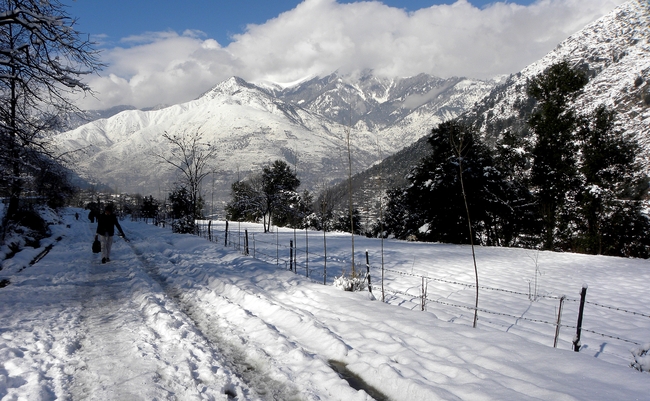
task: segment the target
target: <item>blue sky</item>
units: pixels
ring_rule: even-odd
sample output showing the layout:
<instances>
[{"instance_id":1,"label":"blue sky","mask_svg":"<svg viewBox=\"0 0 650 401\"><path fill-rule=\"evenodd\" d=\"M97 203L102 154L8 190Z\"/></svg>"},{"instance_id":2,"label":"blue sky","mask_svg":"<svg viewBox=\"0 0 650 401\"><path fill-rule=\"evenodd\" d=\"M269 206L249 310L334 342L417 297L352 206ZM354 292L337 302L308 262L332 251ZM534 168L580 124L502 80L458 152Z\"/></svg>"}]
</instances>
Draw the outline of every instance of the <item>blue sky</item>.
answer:
<instances>
[{"instance_id":1,"label":"blue sky","mask_svg":"<svg viewBox=\"0 0 650 401\"><path fill-rule=\"evenodd\" d=\"M192 0L184 2L177 0L68 0L64 3L69 5L69 14L78 18L79 28L82 32L94 35L108 35L105 39L108 45L116 44L121 38L149 31L159 31L170 30L182 32L188 29L199 30L223 45L230 43L232 34L244 33L247 24L261 24L297 6L302 1L292 0ZM408 11L414 11L440 4L453 4L453 0L382 0L383 4ZM480 8L495 2L494 0L470 0L469 3ZM524 5L532 4L535 0L509 0L509 3ZM340 1L338 3L354 3L355 1Z\"/></svg>"},{"instance_id":2,"label":"blue sky","mask_svg":"<svg viewBox=\"0 0 650 401\"><path fill-rule=\"evenodd\" d=\"M141 108L192 100L222 81L237 76L254 83L271 82L287 85L315 76L322 76L335 72L351 74L370 69L378 76L403 77L425 73L445 78L453 76L487 79L517 72L543 56L572 34L611 11L626 0L526 0L493 1L481 0L391 0L373 1L325 0L149 0L60 0L69 6L68 13L77 19L77 30L91 35L101 52L101 60L108 66L100 73L86 78L96 95L79 99L80 108L101 109L119 105L132 105Z\"/></svg>"}]
</instances>

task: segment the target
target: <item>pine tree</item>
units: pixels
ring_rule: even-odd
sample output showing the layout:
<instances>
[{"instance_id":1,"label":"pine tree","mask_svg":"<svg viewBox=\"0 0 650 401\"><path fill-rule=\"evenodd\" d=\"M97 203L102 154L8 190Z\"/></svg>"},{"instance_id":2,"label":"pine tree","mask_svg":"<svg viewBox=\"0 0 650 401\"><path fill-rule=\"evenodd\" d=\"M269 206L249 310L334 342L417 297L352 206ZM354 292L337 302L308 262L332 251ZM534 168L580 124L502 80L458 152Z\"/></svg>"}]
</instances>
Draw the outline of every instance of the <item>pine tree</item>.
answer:
<instances>
[{"instance_id":1,"label":"pine tree","mask_svg":"<svg viewBox=\"0 0 650 401\"><path fill-rule=\"evenodd\" d=\"M649 256L647 251L649 228L648 220L641 212L640 200L647 193L648 178L641 173L641 169L636 160L639 150L638 143L615 128L616 113L600 105L596 110L585 118L579 133L581 141L582 164L580 170L584 178L584 185L576 197L579 212L581 217L580 234L577 239L577 250L588 253L621 256Z\"/></svg>"},{"instance_id":2,"label":"pine tree","mask_svg":"<svg viewBox=\"0 0 650 401\"><path fill-rule=\"evenodd\" d=\"M521 186L507 181L495 163L491 152L470 128L456 121L448 121L433 129L428 141L433 151L411 173L408 178L411 183L407 188L389 191L386 218L387 231L399 238L414 236L422 240L458 243L470 243L467 215L460 181L461 165L467 205L472 219L473 241L487 245L511 245L515 240L521 228L519 217L526 214L521 212L525 192ZM463 143L461 150L454 146Z\"/></svg>"},{"instance_id":3,"label":"pine tree","mask_svg":"<svg viewBox=\"0 0 650 401\"><path fill-rule=\"evenodd\" d=\"M198 199L195 199L192 191L181 185L177 187L169 194L169 198L172 208L172 216L175 220L172 225L173 231L179 233L192 233L196 234L196 219L201 218L201 215L196 216L196 210L202 210L203 206L203 200L199 195Z\"/></svg>"},{"instance_id":4,"label":"pine tree","mask_svg":"<svg viewBox=\"0 0 650 401\"><path fill-rule=\"evenodd\" d=\"M154 218L157 216L159 209L159 202L150 195L143 198L142 203L141 209L142 217L147 218Z\"/></svg>"},{"instance_id":5,"label":"pine tree","mask_svg":"<svg viewBox=\"0 0 650 401\"><path fill-rule=\"evenodd\" d=\"M234 182L231 187L231 199L225 207L227 220L257 222L263 217L264 209L264 196L261 190L261 175L255 175L247 180Z\"/></svg>"},{"instance_id":6,"label":"pine tree","mask_svg":"<svg viewBox=\"0 0 650 401\"><path fill-rule=\"evenodd\" d=\"M410 187L404 188L394 188L387 191L387 196L386 210L384 214L384 229L387 235L391 235L399 239L407 239L409 236L414 235L422 224L422 220L419 215L419 210L416 200L412 199ZM407 177L412 177L412 174Z\"/></svg>"},{"instance_id":7,"label":"pine tree","mask_svg":"<svg viewBox=\"0 0 650 401\"><path fill-rule=\"evenodd\" d=\"M291 208L292 203L297 195L296 190L300 185L300 181L287 163L281 160L276 160L271 166L265 166L262 170L262 191L265 201L264 220L265 232L269 230L272 219L278 218L283 220L283 214L287 214L287 209ZM268 225L265 223L268 215Z\"/></svg>"},{"instance_id":8,"label":"pine tree","mask_svg":"<svg viewBox=\"0 0 650 401\"><path fill-rule=\"evenodd\" d=\"M500 240L500 245L507 246L516 246L533 247L538 245L538 235L541 229L539 219L535 209L533 196L529 189L531 164L531 150L530 141L519 133L508 130L503 133L496 142L494 152L494 161L496 169L501 172L504 183L507 187L507 197L506 202L508 210L505 214L510 217L506 219L498 226L500 231L497 236Z\"/></svg>"},{"instance_id":9,"label":"pine tree","mask_svg":"<svg viewBox=\"0 0 650 401\"><path fill-rule=\"evenodd\" d=\"M543 247L547 249L555 249L556 237L570 237L569 226L574 219L569 199L574 196L580 185L577 164L577 147L574 135L578 122L575 112L570 106L570 102L576 98L588 80L584 74L570 67L566 61L550 66L546 71L530 80L527 90L528 95L536 99L538 104L528 122L535 135L535 143L532 153L533 162L531 172L531 181L532 189L536 197L543 227Z\"/></svg>"}]
</instances>

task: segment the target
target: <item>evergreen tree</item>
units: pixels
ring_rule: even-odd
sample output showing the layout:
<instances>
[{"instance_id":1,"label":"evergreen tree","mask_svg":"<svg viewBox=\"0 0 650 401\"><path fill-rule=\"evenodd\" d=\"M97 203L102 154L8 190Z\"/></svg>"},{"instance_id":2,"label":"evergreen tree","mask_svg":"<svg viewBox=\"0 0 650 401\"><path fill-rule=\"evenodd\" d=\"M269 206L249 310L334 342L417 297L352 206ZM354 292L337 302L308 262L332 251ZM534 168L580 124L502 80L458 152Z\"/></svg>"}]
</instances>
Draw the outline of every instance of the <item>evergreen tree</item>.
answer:
<instances>
[{"instance_id":1,"label":"evergreen tree","mask_svg":"<svg viewBox=\"0 0 650 401\"><path fill-rule=\"evenodd\" d=\"M192 191L181 185L174 189L172 193L169 194L172 210L172 216L175 220L172 225L173 231L179 233L196 233L196 219L202 218L202 215L197 215L195 210L202 210L203 206L203 200L200 196L197 200L193 195Z\"/></svg>"},{"instance_id":2,"label":"evergreen tree","mask_svg":"<svg viewBox=\"0 0 650 401\"><path fill-rule=\"evenodd\" d=\"M387 235L391 235L399 239L405 239L417 232L418 228L422 225L422 219L420 216L420 211L416 200L412 198L411 194L414 190L412 185L406 188L394 188L387 191L387 198L386 209L384 213L384 230ZM408 179L412 178L413 174L409 174Z\"/></svg>"},{"instance_id":3,"label":"evergreen tree","mask_svg":"<svg viewBox=\"0 0 650 401\"><path fill-rule=\"evenodd\" d=\"M529 139L516 132L508 130L501 135L495 144L494 159L495 166L500 173L507 186L508 199L507 203L511 211L510 218L499 226L500 232L499 236L501 245L512 246L535 247L538 243L539 233L541 229L539 216L535 210L533 194L529 191L531 163L531 143Z\"/></svg>"},{"instance_id":4,"label":"evergreen tree","mask_svg":"<svg viewBox=\"0 0 650 401\"><path fill-rule=\"evenodd\" d=\"M276 224L283 226L287 226L295 228L303 228L307 225L306 218L313 213L313 195L307 190L305 190L301 193L295 192L288 194L285 200L286 202L284 206L276 215L275 220Z\"/></svg>"},{"instance_id":5,"label":"evergreen tree","mask_svg":"<svg viewBox=\"0 0 650 401\"><path fill-rule=\"evenodd\" d=\"M264 212L264 228L266 233L270 227L271 220L280 219L282 223L286 222L284 217L288 212L296 198L296 191L300 184L300 181L287 163L281 160L276 160L272 165L264 167L262 171L262 192L264 196L265 209ZM266 221L268 215L268 226Z\"/></svg>"},{"instance_id":6,"label":"evergreen tree","mask_svg":"<svg viewBox=\"0 0 650 401\"><path fill-rule=\"evenodd\" d=\"M528 95L536 99L537 104L528 123L535 134L535 144L532 150L531 186L537 201L543 228L543 248L554 250L556 239L570 237L570 228L575 219L570 206L570 198L575 195L580 185L577 166L577 147L574 134L579 121L569 103L578 96L587 81L586 75L570 67L566 61L550 66L546 71L530 80L527 90Z\"/></svg>"},{"instance_id":7,"label":"evergreen tree","mask_svg":"<svg viewBox=\"0 0 650 401\"><path fill-rule=\"evenodd\" d=\"M584 178L584 185L576 197L579 213L581 217L580 232L576 242L576 249L582 252L620 256L638 256L647 257L648 234L650 234L648 220L641 212L640 200L647 193L648 179L641 173L641 169L636 160L639 150L638 144L631 138L615 129L615 113L604 106L600 106L584 119L580 132L582 161L580 170Z\"/></svg>"},{"instance_id":8,"label":"evergreen tree","mask_svg":"<svg viewBox=\"0 0 650 401\"><path fill-rule=\"evenodd\" d=\"M361 220L361 216L360 212L357 208L353 208L352 213L352 226L350 223L350 212L347 210L343 211L341 210L334 212L336 217L333 222L332 229L336 231L346 232L350 232L351 227L354 227L354 234L358 235L362 234Z\"/></svg>"},{"instance_id":9,"label":"evergreen tree","mask_svg":"<svg viewBox=\"0 0 650 401\"><path fill-rule=\"evenodd\" d=\"M142 200L141 211L143 218L154 218L157 216L159 208L159 202L151 196L145 196Z\"/></svg>"},{"instance_id":10,"label":"evergreen tree","mask_svg":"<svg viewBox=\"0 0 650 401\"><path fill-rule=\"evenodd\" d=\"M459 163L462 159L463 179L476 242L488 245L512 245L521 227L518 222L520 211L518 187L506 181L504 176L496 167L490 150L481 142L470 128L456 121L448 121L433 129L429 141L433 151L408 175L411 185L405 189L389 191L386 218L387 231L399 238L405 238L412 235L424 240L457 243L469 243L468 221L460 181ZM454 147L459 144L463 144L461 149Z\"/></svg>"},{"instance_id":11,"label":"evergreen tree","mask_svg":"<svg viewBox=\"0 0 650 401\"><path fill-rule=\"evenodd\" d=\"M260 186L255 183L261 183L261 176L253 176L250 180L238 181L232 184L231 189L231 200L226 206L226 215L228 220L257 222L262 218L264 210L264 197Z\"/></svg>"},{"instance_id":12,"label":"evergreen tree","mask_svg":"<svg viewBox=\"0 0 650 401\"><path fill-rule=\"evenodd\" d=\"M336 202L335 199L336 198L334 190L330 186L325 186L314 203L313 204L314 214L309 218L310 226L318 230L329 231L332 227L332 222L334 207Z\"/></svg>"}]
</instances>

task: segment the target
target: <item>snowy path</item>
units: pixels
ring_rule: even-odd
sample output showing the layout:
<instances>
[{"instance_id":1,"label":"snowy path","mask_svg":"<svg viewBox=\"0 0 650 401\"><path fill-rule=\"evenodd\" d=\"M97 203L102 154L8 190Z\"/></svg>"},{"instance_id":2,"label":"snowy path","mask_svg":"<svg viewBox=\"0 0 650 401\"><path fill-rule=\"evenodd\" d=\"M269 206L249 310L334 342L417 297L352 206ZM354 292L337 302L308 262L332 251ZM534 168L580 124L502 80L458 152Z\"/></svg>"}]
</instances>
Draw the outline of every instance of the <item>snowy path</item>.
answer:
<instances>
[{"instance_id":1,"label":"snowy path","mask_svg":"<svg viewBox=\"0 0 650 401\"><path fill-rule=\"evenodd\" d=\"M88 294L84 295L82 318L82 331L85 338L81 341L80 358L85 361L86 367L77 374L71 392L76 399L218 399L249 393L239 382L238 378L226 368L218 350L188 316L179 308L178 299L172 298L155 279L164 281L155 275L155 267L138 257L133 247L116 238L116 245L113 260L104 266L95 260L90 264Z\"/></svg>"},{"instance_id":2,"label":"snowy path","mask_svg":"<svg viewBox=\"0 0 650 401\"><path fill-rule=\"evenodd\" d=\"M25 325L12 327L10 332L29 339L31 347L0 348L5 365L15 370L6 370L6 378L18 375L30 365L37 365L41 375L29 376L26 382L7 380L7 396L12 399L12 387L28 391L27 399L117 400L172 400L229 399L228 394L247 393L241 386L238 378L222 367L218 355L209 343L152 278L148 276L131 248L117 237L112 256L114 260L107 264L101 264L98 255L89 254L89 243L95 227L87 222L74 222L62 240L42 261L25 269L7 290L16 289L14 302Z\"/></svg>"},{"instance_id":3,"label":"snowy path","mask_svg":"<svg viewBox=\"0 0 650 401\"><path fill-rule=\"evenodd\" d=\"M89 250L94 225L74 219L67 214L69 229L62 225L54 227L63 238L41 261L19 272L20 258L4 263L1 278L8 277L12 284L0 290L0 399L5 400L274 400L372 400L365 391L356 391L332 366L343 367L377 391L374 399L401 400L582 400L646 399L650 391L650 376L627 367L602 361L590 355L549 347L513 334L470 327L438 319L435 315L370 300L367 293L350 293L324 285L193 236L172 234L168 230L129 221L122 222L131 244L116 238L111 262L103 266Z\"/></svg>"}]
</instances>

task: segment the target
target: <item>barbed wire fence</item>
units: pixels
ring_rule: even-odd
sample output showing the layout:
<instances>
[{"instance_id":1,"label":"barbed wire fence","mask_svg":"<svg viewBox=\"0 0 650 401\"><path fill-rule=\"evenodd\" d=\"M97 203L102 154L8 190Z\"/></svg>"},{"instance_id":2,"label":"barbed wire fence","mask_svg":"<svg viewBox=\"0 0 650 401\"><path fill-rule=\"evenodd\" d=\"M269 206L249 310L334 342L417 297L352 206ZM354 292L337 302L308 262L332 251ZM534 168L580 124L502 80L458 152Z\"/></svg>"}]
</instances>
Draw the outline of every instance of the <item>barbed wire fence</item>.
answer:
<instances>
[{"instance_id":1,"label":"barbed wire fence","mask_svg":"<svg viewBox=\"0 0 650 401\"><path fill-rule=\"evenodd\" d=\"M305 240L305 248L299 248L295 239L298 234L295 229L290 245L280 243L278 230L265 233L259 231L251 232L238 226L236 230L228 228L228 223L219 230L211 221L205 222L201 221L198 225L197 235L224 246L233 248L244 254L299 274L303 274L311 280L323 284L334 281L335 276L332 272L345 272L345 267L351 263L351 258L321 254L308 249L309 240ZM647 346L650 339L643 342L638 339L632 339L610 333L603 333L594 328L584 327L581 323L585 305L595 308L642 318L650 318L650 314L588 300L555 295L525 292L480 285L480 290L524 298L530 303L545 301L560 302L554 313L546 318L533 318L500 311L496 311L483 307L477 308L480 314L497 317L504 317L515 321L515 325L519 322L525 322L546 325L555 330L554 345L556 346L561 329L576 331L573 342L575 352L580 350L580 333L585 332L605 338L639 346ZM430 296L430 283L440 283L466 289L476 289L476 285L460 281L426 276L394 269L383 267L381 275L391 274L391 280L382 282L374 288L382 290L382 300L385 292L416 305L420 305L422 310L426 310L427 303L431 303L450 308L474 312L476 306ZM563 324L562 307L564 302L581 304L577 324ZM401 282L397 279L413 279L415 283L404 290L391 286ZM513 323L503 324L482 316L481 320L494 326L503 325L511 328ZM328 277L328 265L331 272ZM275 241L268 241L269 236ZM417 288L417 293L410 291ZM365 278L370 281L370 276ZM585 287L582 294L586 293Z\"/></svg>"}]
</instances>

